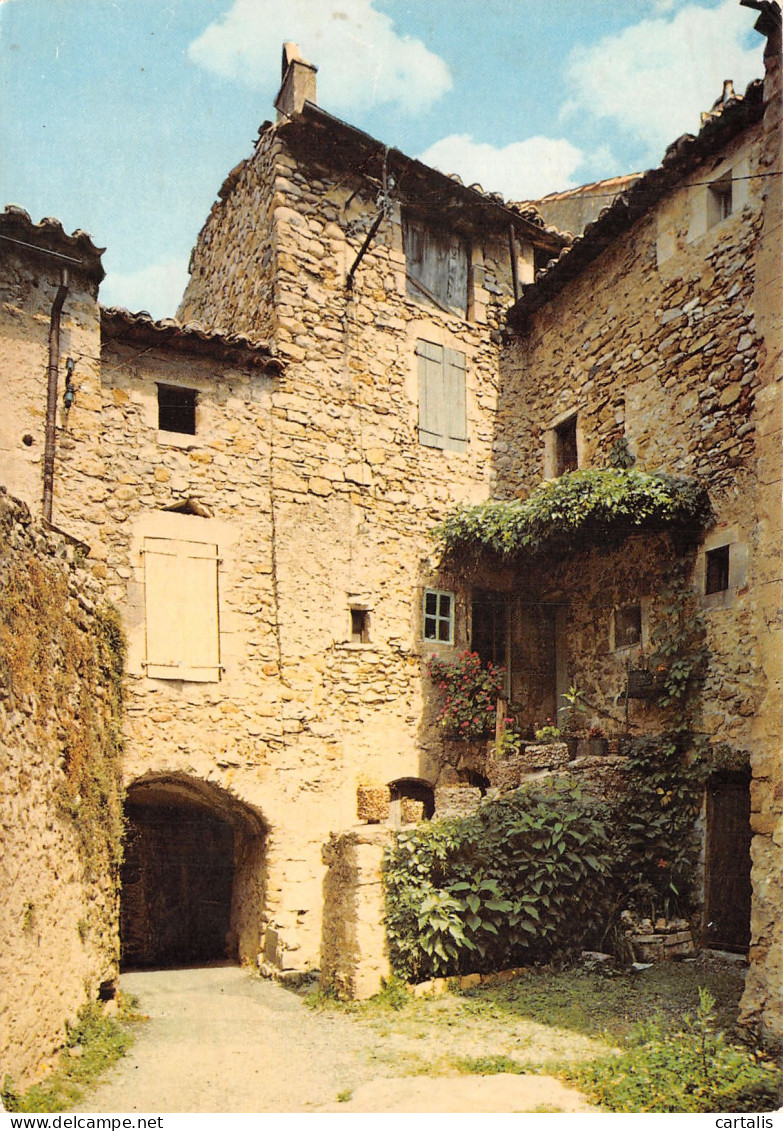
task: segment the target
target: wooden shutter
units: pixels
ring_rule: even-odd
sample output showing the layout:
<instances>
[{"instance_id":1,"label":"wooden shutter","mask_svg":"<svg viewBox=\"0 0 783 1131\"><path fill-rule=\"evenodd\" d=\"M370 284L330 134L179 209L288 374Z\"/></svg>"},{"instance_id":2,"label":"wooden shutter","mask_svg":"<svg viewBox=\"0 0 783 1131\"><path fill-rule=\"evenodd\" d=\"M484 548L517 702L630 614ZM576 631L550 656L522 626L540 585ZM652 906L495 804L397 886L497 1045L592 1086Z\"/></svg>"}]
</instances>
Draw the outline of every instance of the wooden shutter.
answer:
<instances>
[{"instance_id":1,"label":"wooden shutter","mask_svg":"<svg viewBox=\"0 0 783 1131\"><path fill-rule=\"evenodd\" d=\"M419 392L419 440L423 445L440 448L445 446L446 422L443 347L429 342L418 340L416 349L418 360Z\"/></svg>"},{"instance_id":2,"label":"wooden shutter","mask_svg":"<svg viewBox=\"0 0 783 1131\"><path fill-rule=\"evenodd\" d=\"M403 226L403 237L406 260L407 282L406 292L418 302L433 302L447 312L451 309L465 318L467 311L468 287L468 259L467 246L461 238L451 233L432 230L417 222L406 220Z\"/></svg>"},{"instance_id":3,"label":"wooden shutter","mask_svg":"<svg viewBox=\"0 0 783 1131\"><path fill-rule=\"evenodd\" d=\"M148 538L144 545L146 637L146 672L149 677L200 681L217 681L220 677L218 604L218 558L216 545L166 539Z\"/></svg>"},{"instance_id":4,"label":"wooden shutter","mask_svg":"<svg viewBox=\"0 0 783 1131\"><path fill-rule=\"evenodd\" d=\"M466 380L465 357L463 353L449 349L444 349L444 380L446 415L446 424L445 447L451 450L466 451L467 435L466 406Z\"/></svg>"}]
</instances>

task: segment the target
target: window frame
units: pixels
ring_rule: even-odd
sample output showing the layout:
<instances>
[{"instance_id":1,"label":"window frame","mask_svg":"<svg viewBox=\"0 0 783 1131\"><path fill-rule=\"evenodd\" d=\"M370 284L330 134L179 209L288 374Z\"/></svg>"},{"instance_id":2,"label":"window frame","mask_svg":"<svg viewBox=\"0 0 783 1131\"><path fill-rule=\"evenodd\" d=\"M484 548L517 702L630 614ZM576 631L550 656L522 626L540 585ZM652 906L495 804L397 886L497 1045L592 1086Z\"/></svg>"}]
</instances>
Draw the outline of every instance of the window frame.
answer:
<instances>
[{"instance_id":1,"label":"window frame","mask_svg":"<svg viewBox=\"0 0 783 1131\"><path fill-rule=\"evenodd\" d=\"M184 436L195 436L197 432L197 416L198 392L195 388L162 382L156 382L157 394L157 415L158 431L167 435ZM173 414L167 420L168 425L173 422L173 415L179 413L188 415L188 427L166 427L163 421L166 413ZM162 405L161 397L172 393L175 400L179 400L179 404Z\"/></svg>"},{"instance_id":2,"label":"window frame","mask_svg":"<svg viewBox=\"0 0 783 1131\"><path fill-rule=\"evenodd\" d=\"M709 549L705 549L704 568L704 596L711 596L728 592L731 587L731 543L724 543ZM726 583L713 586L711 582L711 572L714 576L716 571L711 569L711 563L717 563L718 580Z\"/></svg>"},{"instance_id":3,"label":"window frame","mask_svg":"<svg viewBox=\"0 0 783 1131\"><path fill-rule=\"evenodd\" d=\"M733 214L734 208L733 172L729 170L707 187L707 225L708 229L715 227Z\"/></svg>"},{"instance_id":4,"label":"window frame","mask_svg":"<svg viewBox=\"0 0 783 1131\"><path fill-rule=\"evenodd\" d=\"M402 213L402 247L405 258L406 280L406 297L417 304L434 306L445 314L467 319L471 303L472 279L470 242L461 234L416 216ZM445 264L445 293L442 279L438 277Z\"/></svg>"},{"instance_id":5,"label":"window frame","mask_svg":"<svg viewBox=\"0 0 783 1131\"><path fill-rule=\"evenodd\" d=\"M421 632L422 640L426 643L433 645L453 645L455 638L455 624L456 596L453 591L425 588L422 593L421 612L422 619ZM447 598L449 602L449 613L445 616L441 611L441 598ZM427 608L427 597L435 597L436 601L435 612L429 612ZM448 638L442 638L439 633L439 627L444 621L448 626ZM434 622L435 635L427 635L428 622Z\"/></svg>"}]
</instances>

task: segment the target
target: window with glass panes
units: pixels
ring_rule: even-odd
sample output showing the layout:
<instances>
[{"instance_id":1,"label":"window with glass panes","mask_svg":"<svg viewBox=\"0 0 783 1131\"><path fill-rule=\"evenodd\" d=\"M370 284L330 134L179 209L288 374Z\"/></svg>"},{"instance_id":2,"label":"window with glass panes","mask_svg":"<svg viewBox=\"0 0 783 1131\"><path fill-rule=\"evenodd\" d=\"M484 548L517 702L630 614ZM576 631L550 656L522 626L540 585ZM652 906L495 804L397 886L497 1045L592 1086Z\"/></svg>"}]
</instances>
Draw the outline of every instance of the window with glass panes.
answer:
<instances>
[{"instance_id":1,"label":"window with glass panes","mask_svg":"<svg viewBox=\"0 0 783 1131\"><path fill-rule=\"evenodd\" d=\"M448 644L453 643L454 635L454 595L449 592L428 589L424 591L423 600L423 636L425 640Z\"/></svg>"}]
</instances>

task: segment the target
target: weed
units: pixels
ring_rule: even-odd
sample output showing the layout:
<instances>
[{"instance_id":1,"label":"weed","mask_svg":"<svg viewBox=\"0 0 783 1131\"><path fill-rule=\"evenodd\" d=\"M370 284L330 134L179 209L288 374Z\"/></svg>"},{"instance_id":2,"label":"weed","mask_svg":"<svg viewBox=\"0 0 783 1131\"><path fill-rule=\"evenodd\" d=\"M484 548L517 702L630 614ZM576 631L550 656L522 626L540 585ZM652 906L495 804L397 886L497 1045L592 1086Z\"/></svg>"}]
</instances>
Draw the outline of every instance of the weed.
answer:
<instances>
[{"instance_id":1,"label":"weed","mask_svg":"<svg viewBox=\"0 0 783 1131\"><path fill-rule=\"evenodd\" d=\"M455 1066L460 1073L473 1075L523 1074L529 1071L529 1066L520 1063L505 1055L494 1055L482 1057L466 1057L458 1058L455 1062Z\"/></svg>"},{"instance_id":2,"label":"weed","mask_svg":"<svg viewBox=\"0 0 783 1131\"><path fill-rule=\"evenodd\" d=\"M781 1070L759 1052L741 1045L728 1043L723 1032L715 1030L715 1000L706 989L700 987L698 1008L693 1016L685 1015L678 1026L668 1028L658 1020L643 1022L632 1045L619 1056L604 1058L560 1073L564 1079L579 1086L593 1101L614 1112L754 1112L775 1110L777 1091L781 1083Z\"/></svg>"},{"instance_id":3,"label":"weed","mask_svg":"<svg viewBox=\"0 0 783 1131\"><path fill-rule=\"evenodd\" d=\"M353 1095L353 1088L347 1088L342 1090L338 1093L336 1098L338 1103L344 1103L348 1102L352 1099Z\"/></svg>"},{"instance_id":4,"label":"weed","mask_svg":"<svg viewBox=\"0 0 783 1131\"><path fill-rule=\"evenodd\" d=\"M132 1043L133 1037L128 1027L128 1004L122 1001L119 1019L107 1016L96 1001L83 1007L75 1024L66 1027L67 1036L66 1043L60 1055L58 1067L51 1076L22 1093L17 1092L10 1077L6 1076L1 1091L4 1106L8 1112L41 1112L48 1113L69 1110L80 1100L86 1087L124 1055ZM79 1055L74 1056L71 1050L79 1050Z\"/></svg>"}]
</instances>

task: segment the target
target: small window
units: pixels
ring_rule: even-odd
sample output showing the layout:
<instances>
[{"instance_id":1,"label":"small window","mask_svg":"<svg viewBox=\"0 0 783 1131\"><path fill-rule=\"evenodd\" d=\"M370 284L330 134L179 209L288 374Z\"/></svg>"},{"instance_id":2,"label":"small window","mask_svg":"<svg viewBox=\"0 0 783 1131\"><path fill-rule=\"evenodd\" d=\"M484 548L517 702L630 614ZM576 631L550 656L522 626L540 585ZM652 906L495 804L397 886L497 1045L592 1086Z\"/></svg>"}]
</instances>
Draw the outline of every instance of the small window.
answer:
<instances>
[{"instance_id":1,"label":"small window","mask_svg":"<svg viewBox=\"0 0 783 1131\"><path fill-rule=\"evenodd\" d=\"M732 176L730 172L709 186L707 203L708 211L708 227L712 227L728 217L732 212L733 205Z\"/></svg>"},{"instance_id":2,"label":"small window","mask_svg":"<svg viewBox=\"0 0 783 1131\"><path fill-rule=\"evenodd\" d=\"M730 549L728 544L705 552L705 594L711 594L725 591L729 589L729 569Z\"/></svg>"},{"instance_id":3,"label":"small window","mask_svg":"<svg viewBox=\"0 0 783 1131\"><path fill-rule=\"evenodd\" d=\"M427 341L419 340L416 345L419 385L419 442L425 446L454 451L465 451L467 446L466 399L466 366L464 354Z\"/></svg>"},{"instance_id":4,"label":"small window","mask_svg":"<svg viewBox=\"0 0 783 1131\"><path fill-rule=\"evenodd\" d=\"M446 644L452 644L454 637L454 595L449 592L430 590L425 590L423 600L423 636L425 640Z\"/></svg>"},{"instance_id":5,"label":"small window","mask_svg":"<svg viewBox=\"0 0 783 1131\"><path fill-rule=\"evenodd\" d=\"M191 435L196 435L196 390L181 387L158 384L158 426L159 430Z\"/></svg>"},{"instance_id":6,"label":"small window","mask_svg":"<svg viewBox=\"0 0 783 1131\"><path fill-rule=\"evenodd\" d=\"M351 620L351 642L358 643L364 644L369 643L369 613L367 609L353 608L350 610Z\"/></svg>"},{"instance_id":7,"label":"small window","mask_svg":"<svg viewBox=\"0 0 783 1131\"><path fill-rule=\"evenodd\" d=\"M641 605L635 604L616 609L614 616L614 649L629 647L639 644L642 640L642 612Z\"/></svg>"},{"instance_id":8,"label":"small window","mask_svg":"<svg viewBox=\"0 0 783 1131\"><path fill-rule=\"evenodd\" d=\"M577 431L577 418L575 414L555 427L555 455L556 475L560 476L567 472L577 470L578 466Z\"/></svg>"}]
</instances>

